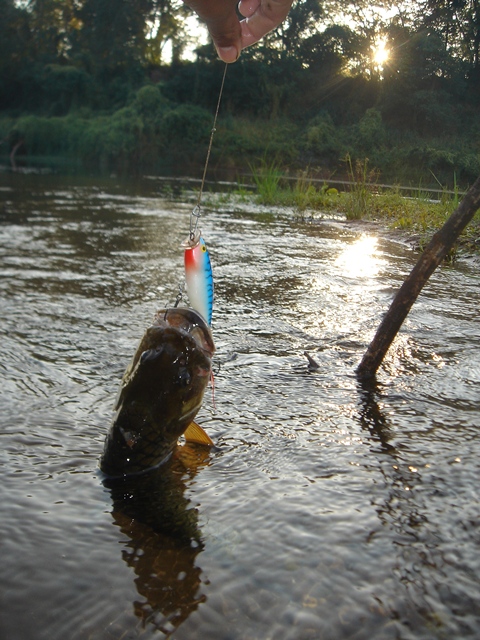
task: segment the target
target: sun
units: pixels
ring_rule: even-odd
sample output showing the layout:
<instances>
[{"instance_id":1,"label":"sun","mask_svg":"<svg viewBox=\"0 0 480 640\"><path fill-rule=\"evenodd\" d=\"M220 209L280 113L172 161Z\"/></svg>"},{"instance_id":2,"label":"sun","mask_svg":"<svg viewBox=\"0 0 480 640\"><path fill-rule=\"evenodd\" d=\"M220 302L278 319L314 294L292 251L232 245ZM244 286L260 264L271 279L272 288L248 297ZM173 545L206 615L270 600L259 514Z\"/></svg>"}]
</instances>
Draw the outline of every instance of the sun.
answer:
<instances>
[{"instance_id":1,"label":"sun","mask_svg":"<svg viewBox=\"0 0 480 640\"><path fill-rule=\"evenodd\" d=\"M381 68L385 65L389 58L390 52L386 45L386 41L379 41L373 49L373 53L372 57L374 62L377 67Z\"/></svg>"}]
</instances>

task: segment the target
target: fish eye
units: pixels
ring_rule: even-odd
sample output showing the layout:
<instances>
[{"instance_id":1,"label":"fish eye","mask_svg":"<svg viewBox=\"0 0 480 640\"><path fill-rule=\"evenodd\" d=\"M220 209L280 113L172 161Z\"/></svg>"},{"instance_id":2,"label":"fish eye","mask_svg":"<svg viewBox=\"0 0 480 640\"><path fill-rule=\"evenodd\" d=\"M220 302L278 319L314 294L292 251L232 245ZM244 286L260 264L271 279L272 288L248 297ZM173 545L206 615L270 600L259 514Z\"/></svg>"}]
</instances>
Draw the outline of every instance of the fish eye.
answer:
<instances>
[{"instance_id":1,"label":"fish eye","mask_svg":"<svg viewBox=\"0 0 480 640\"><path fill-rule=\"evenodd\" d=\"M205 245L202 245L202 252L206 252L207 250Z\"/></svg>"},{"instance_id":2,"label":"fish eye","mask_svg":"<svg viewBox=\"0 0 480 640\"><path fill-rule=\"evenodd\" d=\"M181 387L186 387L191 383L191 379L192 377L190 373L187 368L182 368L179 372L176 379L177 384Z\"/></svg>"}]
</instances>

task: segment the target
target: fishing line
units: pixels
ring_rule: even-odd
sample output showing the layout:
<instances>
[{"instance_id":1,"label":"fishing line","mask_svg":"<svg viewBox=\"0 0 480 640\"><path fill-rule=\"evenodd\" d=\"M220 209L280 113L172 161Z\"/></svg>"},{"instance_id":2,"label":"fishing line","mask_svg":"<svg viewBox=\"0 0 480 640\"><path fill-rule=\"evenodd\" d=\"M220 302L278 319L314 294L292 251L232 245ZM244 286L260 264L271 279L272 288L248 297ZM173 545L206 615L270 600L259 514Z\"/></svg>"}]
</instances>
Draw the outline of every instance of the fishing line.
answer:
<instances>
[{"instance_id":1,"label":"fishing line","mask_svg":"<svg viewBox=\"0 0 480 640\"><path fill-rule=\"evenodd\" d=\"M203 173L201 184L196 205L193 210L190 217L190 228L189 239L192 244L196 242L196 238L199 219L201 215L201 202L209 161L214 135L216 131L216 124L221 102L225 80L228 65L226 62L224 70L220 89L212 128L207 153Z\"/></svg>"},{"instance_id":2,"label":"fishing line","mask_svg":"<svg viewBox=\"0 0 480 640\"><path fill-rule=\"evenodd\" d=\"M217 103L207 151L200 188L196 204L190 216L190 221L189 236L183 245L186 251L189 249L195 249L200 242L200 231L198 230L199 220L201 213L201 202L213 141L214 135L216 131L216 125L220 107L228 64L225 64ZM186 283L179 284L179 292L175 301L174 307L178 306L183 297L183 291ZM210 295L213 296L213 283L210 283ZM210 278L211 276L211 269L207 251L208 264L210 268ZM213 297L210 301L211 304Z\"/></svg>"}]
</instances>

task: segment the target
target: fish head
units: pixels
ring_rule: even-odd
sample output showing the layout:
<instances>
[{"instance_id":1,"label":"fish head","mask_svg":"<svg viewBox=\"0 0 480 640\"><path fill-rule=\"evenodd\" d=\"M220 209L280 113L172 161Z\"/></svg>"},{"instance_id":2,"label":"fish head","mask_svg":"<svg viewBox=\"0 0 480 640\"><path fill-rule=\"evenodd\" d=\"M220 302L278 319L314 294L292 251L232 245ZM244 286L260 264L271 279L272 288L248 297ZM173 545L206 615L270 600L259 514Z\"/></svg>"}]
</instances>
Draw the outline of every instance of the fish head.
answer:
<instances>
[{"instance_id":1,"label":"fish head","mask_svg":"<svg viewBox=\"0 0 480 640\"><path fill-rule=\"evenodd\" d=\"M192 309L175 308L162 310L157 313L152 326L148 328L143 337L131 363L125 374L117 403L117 409L128 403L134 403L142 415L158 426L158 430L164 432L164 437L176 440L185 430L200 409L205 389L211 376L211 360L215 349L210 329L201 315Z\"/></svg>"},{"instance_id":2,"label":"fish head","mask_svg":"<svg viewBox=\"0 0 480 640\"><path fill-rule=\"evenodd\" d=\"M195 340L199 348L211 359L215 351L215 348L210 327L200 313L191 308L179 308L177 307L158 311L154 321L152 327L161 326L166 326L177 329L183 334L187 333Z\"/></svg>"}]
</instances>

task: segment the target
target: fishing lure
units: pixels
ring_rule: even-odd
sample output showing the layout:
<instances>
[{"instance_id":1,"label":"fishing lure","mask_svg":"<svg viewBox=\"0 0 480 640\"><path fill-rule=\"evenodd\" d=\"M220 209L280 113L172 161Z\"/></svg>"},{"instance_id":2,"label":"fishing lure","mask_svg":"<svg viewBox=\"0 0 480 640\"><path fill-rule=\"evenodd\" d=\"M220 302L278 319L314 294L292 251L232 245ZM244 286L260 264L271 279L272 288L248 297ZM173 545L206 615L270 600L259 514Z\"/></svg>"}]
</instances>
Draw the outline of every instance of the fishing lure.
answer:
<instances>
[{"instance_id":1,"label":"fishing lure","mask_svg":"<svg viewBox=\"0 0 480 640\"><path fill-rule=\"evenodd\" d=\"M190 306L203 316L209 325L211 326L212 318L214 291L213 274L209 254L204 241L199 232L196 232L187 240L185 248L184 257L186 284L187 293L190 301Z\"/></svg>"}]
</instances>

